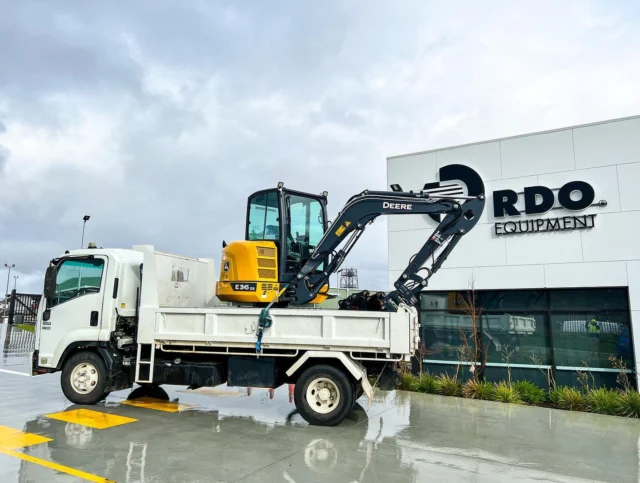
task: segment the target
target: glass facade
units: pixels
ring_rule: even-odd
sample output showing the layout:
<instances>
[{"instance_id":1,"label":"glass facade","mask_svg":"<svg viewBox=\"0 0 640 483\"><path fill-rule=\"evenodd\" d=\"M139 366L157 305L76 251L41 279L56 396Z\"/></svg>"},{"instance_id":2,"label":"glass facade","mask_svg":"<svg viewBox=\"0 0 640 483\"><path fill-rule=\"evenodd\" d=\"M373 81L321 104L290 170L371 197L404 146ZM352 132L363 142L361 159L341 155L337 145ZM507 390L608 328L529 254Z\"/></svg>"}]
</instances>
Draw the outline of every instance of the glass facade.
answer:
<instances>
[{"instance_id":1,"label":"glass facade","mask_svg":"<svg viewBox=\"0 0 640 483\"><path fill-rule=\"evenodd\" d=\"M485 373L498 373L497 368L511 367L526 376L528 370L538 372L537 379L541 371L550 369L555 372L574 372L578 369L605 375L599 378L605 385L615 384L616 372L610 358L622 359L630 371L634 366L627 288L602 289L516 290L462 292L426 292L421 294L420 305L424 363L430 370L454 366L474 360L486 363ZM571 377L563 373L559 378L569 384ZM476 352L479 357L469 357L470 351Z\"/></svg>"}]
</instances>

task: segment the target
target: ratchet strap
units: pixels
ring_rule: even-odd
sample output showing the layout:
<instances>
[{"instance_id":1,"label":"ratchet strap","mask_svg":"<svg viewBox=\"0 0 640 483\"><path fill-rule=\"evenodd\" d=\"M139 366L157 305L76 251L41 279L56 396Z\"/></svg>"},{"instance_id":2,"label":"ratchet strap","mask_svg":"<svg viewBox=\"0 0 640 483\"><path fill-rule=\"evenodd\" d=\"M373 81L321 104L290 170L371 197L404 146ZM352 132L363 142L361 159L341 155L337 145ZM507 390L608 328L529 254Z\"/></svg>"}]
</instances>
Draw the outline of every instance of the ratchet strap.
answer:
<instances>
[{"instance_id":1,"label":"ratchet strap","mask_svg":"<svg viewBox=\"0 0 640 483\"><path fill-rule=\"evenodd\" d=\"M264 329L268 328L272 326L273 321L269 313L269 310L273 305L286 290L290 284L286 284L280 291L276 296L265 308L261 310L259 317L257 330L256 353L260 354L262 351L262 338L264 333Z\"/></svg>"}]
</instances>

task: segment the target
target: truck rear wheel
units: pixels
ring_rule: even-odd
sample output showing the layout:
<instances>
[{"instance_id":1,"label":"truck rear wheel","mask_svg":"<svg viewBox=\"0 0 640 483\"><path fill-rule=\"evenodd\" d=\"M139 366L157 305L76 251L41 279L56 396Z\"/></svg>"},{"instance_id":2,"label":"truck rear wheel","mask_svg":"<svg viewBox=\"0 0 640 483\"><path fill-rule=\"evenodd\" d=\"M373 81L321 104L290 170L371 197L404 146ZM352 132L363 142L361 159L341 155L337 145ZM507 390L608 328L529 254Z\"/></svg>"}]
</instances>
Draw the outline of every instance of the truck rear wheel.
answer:
<instances>
[{"instance_id":1,"label":"truck rear wheel","mask_svg":"<svg viewBox=\"0 0 640 483\"><path fill-rule=\"evenodd\" d=\"M295 405L303 419L313 425L328 426L333 426L342 422L352 408L354 400L354 388L351 381L344 372L332 366L322 364L310 367L302 373L296 382L294 392Z\"/></svg>"},{"instance_id":2,"label":"truck rear wheel","mask_svg":"<svg viewBox=\"0 0 640 483\"><path fill-rule=\"evenodd\" d=\"M75 354L66 361L62 370L61 381L61 388L66 398L75 404L92 405L103 399L107 393L106 389L108 376L104 362L99 354L86 351Z\"/></svg>"}]
</instances>

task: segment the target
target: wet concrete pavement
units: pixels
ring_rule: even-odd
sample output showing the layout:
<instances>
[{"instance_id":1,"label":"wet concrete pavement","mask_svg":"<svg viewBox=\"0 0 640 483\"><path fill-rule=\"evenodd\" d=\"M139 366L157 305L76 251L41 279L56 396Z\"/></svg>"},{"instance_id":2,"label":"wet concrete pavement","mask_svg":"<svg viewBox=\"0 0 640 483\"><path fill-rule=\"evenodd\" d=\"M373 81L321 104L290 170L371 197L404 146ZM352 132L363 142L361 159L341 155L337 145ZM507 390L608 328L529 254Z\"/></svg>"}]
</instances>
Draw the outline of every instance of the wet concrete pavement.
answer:
<instances>
[{"instance_id":1,"label":"wet concrete pavement","mask_svg":"<svg viewBox=\"0 0 640 483\"><path fill-rule=\"evenodd\" d=\"M366 482L445 481L501 482L508 481L639 481L640 422L621 418L401 392L379 393L371 405L363 398L347 420L336 428L311 427L295 413L286 385L273 393L255 388L249 396L246 389L223 387L192 392L179 387L167 387L174 409L156 405L138 407L125 404L129 390L111 394L105 402L85 409L98 412L108 422L113 415L132 418L100 430L81 420L60 421L55 414L81 408L66 401L60 389L58 374L32 378L0 372L0 425L51 439L15 451L120 482L210 482L221 481L266 482ZM0 482L61 482L82 481L75 477L5 454L0 454ZM14 351L12 356L2 358L2 366L16 371L23 356Z\"/></svg>"}]
</instances>

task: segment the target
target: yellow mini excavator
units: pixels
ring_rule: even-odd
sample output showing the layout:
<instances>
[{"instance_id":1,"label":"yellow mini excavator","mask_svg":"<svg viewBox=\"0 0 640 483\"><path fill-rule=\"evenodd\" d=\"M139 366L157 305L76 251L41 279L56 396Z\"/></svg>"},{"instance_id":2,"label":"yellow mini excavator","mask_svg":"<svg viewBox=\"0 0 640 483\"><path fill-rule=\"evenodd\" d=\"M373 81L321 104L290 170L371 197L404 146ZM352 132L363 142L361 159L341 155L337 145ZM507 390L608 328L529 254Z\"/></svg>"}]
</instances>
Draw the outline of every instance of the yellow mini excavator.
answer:
<instances>
[{"instance_id":1,"label":"yellow mini excavator","mask_svg":"<svg viewBox=\"0 0 640 483\"><path fill-rule=\"evenodd\" d=\"M426 287L429 278L437 271L463 235L469 232L479 220L485 205L484 186L481 180L475 178L473 183L467 182L467 195L440 195L426 191L404 192L399 185L392 185L392 191L364 191L350 198L331 225L327 218L327 192L317 195L286 189L281 182L274 188L253 193L248 200L245 240L223 243L219 280L216 287L216 294L221 301L260 306L281 306L320 303L327 299L330 278L338 269L367 226L380 215L409 214L431 215L441 221L419 252L411 258L407 267L395 283L394 290L384 298L385 310L395 310L400 302L412 306L417 303L417 294ZM456 165L459 171L467 167Z\"/></svg>"}]
</instances>

